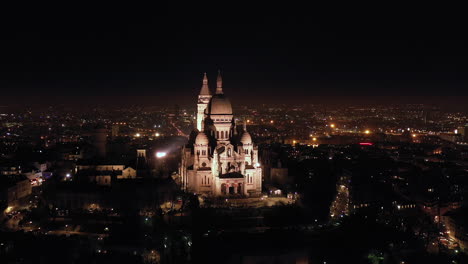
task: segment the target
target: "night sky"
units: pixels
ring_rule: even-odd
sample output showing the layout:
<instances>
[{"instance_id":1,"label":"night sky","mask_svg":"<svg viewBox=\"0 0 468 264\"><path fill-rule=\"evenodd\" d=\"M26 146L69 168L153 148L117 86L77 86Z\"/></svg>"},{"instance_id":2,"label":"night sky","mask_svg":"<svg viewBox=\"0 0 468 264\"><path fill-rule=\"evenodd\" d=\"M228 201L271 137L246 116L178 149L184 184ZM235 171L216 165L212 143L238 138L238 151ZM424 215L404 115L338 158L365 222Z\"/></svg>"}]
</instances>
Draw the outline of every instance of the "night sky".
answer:
<instances>
[{"instance_id":1,"label":"night sky","mask_svg":"<svg viewBox=\"0 0 468 264\"><path fill-rule=\"evenodd\" d=\"M465 17L456 13L457 7L425 9L421 7L358 6L348 7L290 6L256 5L234 2L230 5L198 3L190 5L181 2L171 6L148 7L140 6L113 9L109 7L75 6L43 7L26 11L18 7L6 10L2 17L0 71L0 85L4 101L27 97L46 101L52 98L66 98L72 102L84 97L102 98L118 101L132 101L130 96L141 97L143 103L192 103L193 97L199 91L203 72L207 71L213 86L218 68L223 72L225 91L235 103L272 102L315 102L321 98L338 102L352 98L367 98L387 96L391 98L410 96L422 101L431 98L432 102L441 96L467 96L468 72Z\"/></svg>"}]
</instances>

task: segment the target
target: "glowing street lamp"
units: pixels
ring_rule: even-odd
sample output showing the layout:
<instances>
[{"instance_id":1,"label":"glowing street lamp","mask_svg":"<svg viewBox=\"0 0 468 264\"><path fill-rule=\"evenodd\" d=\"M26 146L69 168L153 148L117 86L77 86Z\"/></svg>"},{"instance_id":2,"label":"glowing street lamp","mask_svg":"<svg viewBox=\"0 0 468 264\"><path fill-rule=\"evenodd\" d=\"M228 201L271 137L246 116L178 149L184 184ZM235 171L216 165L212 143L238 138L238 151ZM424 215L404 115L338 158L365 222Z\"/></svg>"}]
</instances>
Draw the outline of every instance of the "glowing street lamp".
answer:
<instances>
[{"instance_id":1,"label":"glowing street lamp","mask_svg":"<svg viewBox=\"0 0 468 264\"><path fill-rule=\"evenodd\" d=\"M335 128L335 124L331 124L330 126L331 128Z\"/></svg>"},{"instance_id":2,"label":"glowing street lamp","mask_svg":"<svg viewBox=\"0 0 468 264\"><path fill-rule=\"evenodd\" d=\"M140 137L141 136L140 133L136 133L135 136L136 137Z\"/></svg>"},{"instance_id":3,"label":"glowing street lamp","mask_svg":"<svg viewBox=\"0 0 468 264\"><path fill-rule=\"evenodd\" d=\"M370 130L365 130L364 134L365 133L366 134L370 134Z\"/></svg>"},{"instance_id":4,"label":"glowing street lamp","mask_svg":"<svg viewBox=\"0 0 468 264\"><path fill-rule=\"evenodd\" d=\"M157 152L156 155L157 158L162 158L166 156L168 154L165 152Z\"/></svg>"},{"instance_id":5,"label":"glowing street lamp","mask_svg":"<svg viewBox=\"0 0 468 264\"><path fill-rule=\"evenodd\" d=\"M160 136L160 133L155 133L155 136L158 137Z\"/></svg>"}]
</instances>

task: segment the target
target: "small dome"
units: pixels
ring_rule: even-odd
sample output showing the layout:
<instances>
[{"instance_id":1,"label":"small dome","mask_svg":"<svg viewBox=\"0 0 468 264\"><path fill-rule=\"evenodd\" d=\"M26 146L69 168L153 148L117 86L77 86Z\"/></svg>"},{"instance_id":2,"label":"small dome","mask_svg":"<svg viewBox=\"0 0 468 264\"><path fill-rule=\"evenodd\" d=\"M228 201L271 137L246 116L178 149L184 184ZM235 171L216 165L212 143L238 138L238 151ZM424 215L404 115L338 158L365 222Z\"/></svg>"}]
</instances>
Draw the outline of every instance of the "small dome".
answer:
<instances>
[{"instance_id":1,"label":"small dome","mask_svg":"<svg viewBox=\"0 0 468 264\"><path fill-rule=\"evenodd\" d=\"M209 114L220 115L232 115L232 107L230 101L227 97L222 94L218 94L214 96L213 96L210 102L209 109Z\"/></svg>"},{"instance_id":2,"label":"small dome","mask_svg":"<svg viewBox=\"0 0 468 264\"><path fill-rule=\"evenodd\" d=\"M209 141L209 140L206 134L202 132L199 132L195 140L195 144L200 145L208 145Z\"/></svg>"},{"instance_id":3,"label":"small dome","mask_svg":"<svg viewBox=\"0 0 468 264\"><path fill-rule=\"evenodd\" d=\"M252 139L249 133L248 132L244 132L242 136L240 141L241 141L242 144L252 144Z\"/></svg>"}]
</instances>

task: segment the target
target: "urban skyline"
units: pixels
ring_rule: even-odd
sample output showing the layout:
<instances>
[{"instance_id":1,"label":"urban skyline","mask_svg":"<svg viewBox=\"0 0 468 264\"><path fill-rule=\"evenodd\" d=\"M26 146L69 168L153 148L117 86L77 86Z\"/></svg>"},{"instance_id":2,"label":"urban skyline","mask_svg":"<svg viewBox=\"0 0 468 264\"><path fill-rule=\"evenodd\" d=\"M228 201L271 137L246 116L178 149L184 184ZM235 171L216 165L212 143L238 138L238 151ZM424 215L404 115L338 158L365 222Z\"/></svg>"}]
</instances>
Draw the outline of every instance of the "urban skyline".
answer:
<instances>
[{"instance_id":1,"label":"urban skyline","mask_svg":"<svg viewBox=\"0 0 468 264\"><path fill-rule=\"evenodd\" d=\"M156 2L150 7L114 4L89 6L80 2L47 7L46 3L30 11L25 6L6 8L1 16L0 55L0 263L128 263L141 264L206 263L252 264L271 263L329 264L348 263L383 264L436 263L468 264L468 84L467 43L463 8L421 5L385 3L381 6L361 4L322 6L312 2L302 5L291 3L172 3Z\"/></svg>"}]
</instances>

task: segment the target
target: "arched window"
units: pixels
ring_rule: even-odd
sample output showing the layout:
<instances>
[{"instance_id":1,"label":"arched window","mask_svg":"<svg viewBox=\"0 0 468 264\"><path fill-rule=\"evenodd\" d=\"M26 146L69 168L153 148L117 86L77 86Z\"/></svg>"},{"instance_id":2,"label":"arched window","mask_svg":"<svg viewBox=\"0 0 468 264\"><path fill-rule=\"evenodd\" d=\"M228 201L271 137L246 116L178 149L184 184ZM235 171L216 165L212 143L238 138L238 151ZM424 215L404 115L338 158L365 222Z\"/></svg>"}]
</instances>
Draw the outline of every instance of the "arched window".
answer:
<instances>
[{"instance_id":1,"label":"arched window","mask_svg":"<svg viewBox=\"0 0 468 264\"><path fill-rule=\"evenodd\" d=\"M220 139L219 138L220 134L219 135L219 131L216 131L216 138Z\"/></svg>"},{"instance_id":2,"label":"arched window","mask_svg":"<svg viewBox=\"0 0 468 264\"><path fill-rule=\"evenodd\" d=\"M230 156L231 158L232 152L231 148L229 148L227 154L229 158Z\"/></svg>"}]
</instances>

